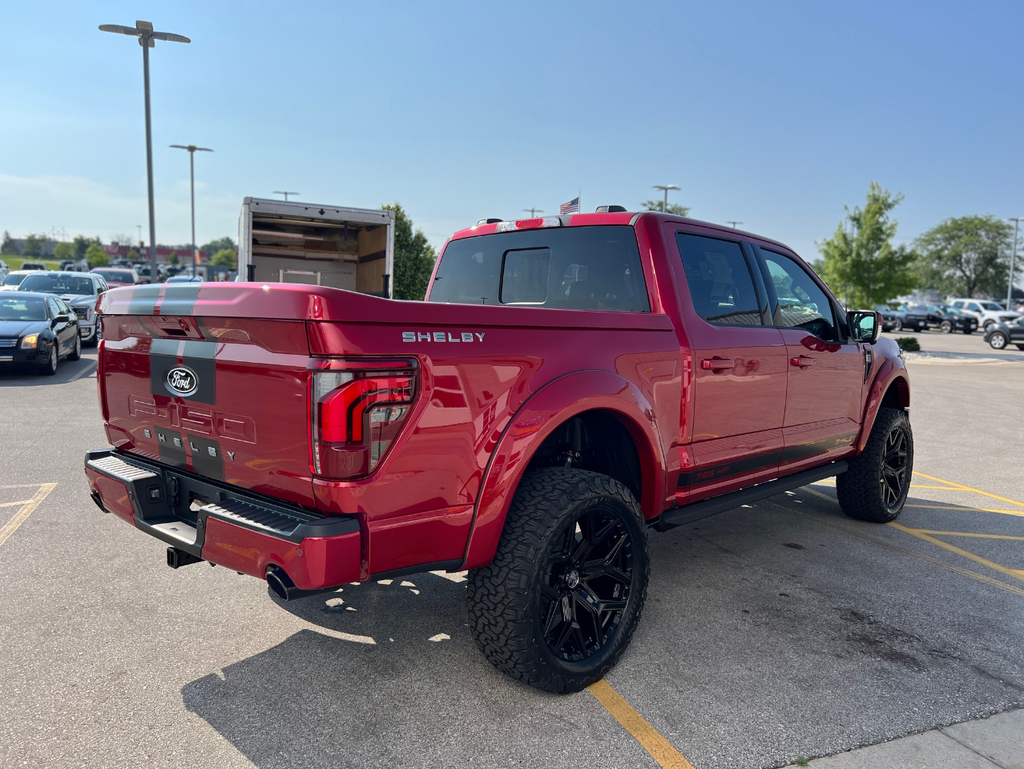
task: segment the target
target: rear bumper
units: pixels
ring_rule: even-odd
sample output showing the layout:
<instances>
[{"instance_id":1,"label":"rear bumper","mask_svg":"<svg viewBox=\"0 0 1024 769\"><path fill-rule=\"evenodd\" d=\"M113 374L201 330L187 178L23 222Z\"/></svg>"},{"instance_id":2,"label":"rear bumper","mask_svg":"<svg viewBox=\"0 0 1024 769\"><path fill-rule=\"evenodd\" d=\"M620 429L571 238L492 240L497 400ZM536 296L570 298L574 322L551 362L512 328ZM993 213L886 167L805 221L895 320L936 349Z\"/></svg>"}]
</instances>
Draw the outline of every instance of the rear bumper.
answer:
<instances>
[{"instance_id":1,"label":"rear bumper","mask_svg":"<svg viewBox=\"0 0 1024 769\"><path fill-rule=\"evenodd\" d=\"M280 504L272 499L252 494L155 462L105 449L87 452L84 462L93 500L106 512L110 512L169 545L202 560L265 580L268 567L283 570L299 590L316 592L362 579L362 537L358 520L352 516L322 516Z\"/></svg>"}]
</instances>

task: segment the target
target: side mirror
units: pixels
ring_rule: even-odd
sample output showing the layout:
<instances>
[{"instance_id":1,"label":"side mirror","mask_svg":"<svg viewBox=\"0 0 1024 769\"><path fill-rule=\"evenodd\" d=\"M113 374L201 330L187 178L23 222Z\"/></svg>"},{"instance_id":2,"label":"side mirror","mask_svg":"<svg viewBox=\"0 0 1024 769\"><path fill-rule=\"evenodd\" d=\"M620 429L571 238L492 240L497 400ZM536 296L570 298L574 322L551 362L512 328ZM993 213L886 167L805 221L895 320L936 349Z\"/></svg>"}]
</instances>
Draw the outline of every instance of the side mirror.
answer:
<instances>
[{"instance_id":1,"label":"side mirror","mask_svg":"<svg viewBox=\"0 0 1024 769\"><path fill-rule=\"evenodd\" d=\"M855 342L874 343L878 338L881 326L880 313L873 311L848 311L847 316L848 324L851 330L851 334Z\"/></svg>"}]
</instances>

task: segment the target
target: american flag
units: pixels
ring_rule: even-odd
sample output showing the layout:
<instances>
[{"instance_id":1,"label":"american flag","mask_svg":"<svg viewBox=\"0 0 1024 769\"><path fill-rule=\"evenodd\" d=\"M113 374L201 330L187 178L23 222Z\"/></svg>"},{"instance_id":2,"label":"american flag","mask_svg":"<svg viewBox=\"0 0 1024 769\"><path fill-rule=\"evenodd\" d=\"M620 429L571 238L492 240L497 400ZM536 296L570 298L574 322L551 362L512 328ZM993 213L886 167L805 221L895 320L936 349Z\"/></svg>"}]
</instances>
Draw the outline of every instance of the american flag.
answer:
<instances>
[{"instance_id":1,"label":"american flag","mask_svg":"<svg viewBox=\"0 0 1024 769\"><path fill-rule=\"evenodd\" d=\"M569 201L560 205L560 215L575 213L579 213L579 196Z\"/></svg>"}]
</instances>

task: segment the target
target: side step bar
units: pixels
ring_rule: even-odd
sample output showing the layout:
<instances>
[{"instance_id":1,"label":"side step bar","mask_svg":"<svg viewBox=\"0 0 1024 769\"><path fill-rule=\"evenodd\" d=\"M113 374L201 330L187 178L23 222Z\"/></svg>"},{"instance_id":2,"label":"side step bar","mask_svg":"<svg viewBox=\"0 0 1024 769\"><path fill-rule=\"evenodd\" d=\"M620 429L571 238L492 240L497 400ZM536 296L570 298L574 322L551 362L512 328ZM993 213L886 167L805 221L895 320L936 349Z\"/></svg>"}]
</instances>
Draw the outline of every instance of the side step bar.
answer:
<instances>
[{"instance_id":1,"label":"side step bar","mask_svg":"<svg viewBox=\"0 0 1024 769\"><path fill-rule=\"evenodd\" d=\"M730 510L745 504L749 504L771 496L798 488L820 480L846 472L848 465L844 459L821 467L815 468L792 475L779 478L752 487L698 502L671 509L661 515L654 527L661 531L686 524Z\"/></svg>"}]
</instances>

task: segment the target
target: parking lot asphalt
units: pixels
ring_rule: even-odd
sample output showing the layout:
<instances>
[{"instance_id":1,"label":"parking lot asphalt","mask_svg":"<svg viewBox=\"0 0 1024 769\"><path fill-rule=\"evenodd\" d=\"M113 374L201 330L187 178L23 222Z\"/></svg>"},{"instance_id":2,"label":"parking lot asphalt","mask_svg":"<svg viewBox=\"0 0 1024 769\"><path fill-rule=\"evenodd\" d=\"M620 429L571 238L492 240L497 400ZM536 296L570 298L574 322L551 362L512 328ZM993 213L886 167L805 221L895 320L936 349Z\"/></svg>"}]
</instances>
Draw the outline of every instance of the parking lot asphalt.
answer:
<instances>
[{"instance_id":1,"label":"parking lot asphalt","mask_svg":"<svg viewBox=\"0 0 1024 769\"><path fill-rule=\"evenodd\" d=\"M1024 397L1024 361L979 362L969 354L992 352L979 338L924 333L921 347L958 356L910 360L917 473L909 505L894 527L845 519L834 500L834 483L821 483L652 537L652 584L642 623L629 650L607 679L608 689L561 697L540 693L501 676L479 655L466 625L462 577L430 574L356 586L286 604L269 597L265 583L201 564L173 572L164 565L164 546L98 510L89 499L81 464L85 449L106 445L95 397L95 350L48 378L0 372L0 654L0 766L95 767L173 766L250 767L445 766L776 767L1024 705L1024 486L1019 459Z\"/></svg>"}]
</instances>

